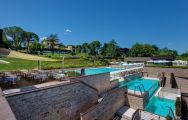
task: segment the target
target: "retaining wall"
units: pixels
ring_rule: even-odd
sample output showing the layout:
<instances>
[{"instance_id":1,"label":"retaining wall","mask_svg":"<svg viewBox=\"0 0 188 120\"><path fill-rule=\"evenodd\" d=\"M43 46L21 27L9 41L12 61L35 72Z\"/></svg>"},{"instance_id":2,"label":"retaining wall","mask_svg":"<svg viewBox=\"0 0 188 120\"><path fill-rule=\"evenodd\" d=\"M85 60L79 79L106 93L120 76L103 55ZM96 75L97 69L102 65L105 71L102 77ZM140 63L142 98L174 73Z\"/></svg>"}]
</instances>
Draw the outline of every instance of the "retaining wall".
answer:
<instances>
[{"instance_id":1,"label":"retaining wall","mask_svg":"<svg viewBox=\"0 0 188 120\"><path fill-rule=\"evenodd\" d=\"M127 105L127 95L126 97L127 88L118 88L110 91L106 94L101 102L95 106L87 110L86 112L82 113L81 114L81 120L112 120L115 114L118 109L125 105Z\"/></svg>"},{"instance_id":2,"label":"retaining wall","mask_svg":"<svg viewBox=\"0 0 188 120\"><path fill-rule=\"evenodd\" d=\"M32 91L25 93L21 93L13 95L8 96L6 97L15 115L18 120L78 120L80 117L80 113L86 110L92 106L97 104L98 102L98 95L96 90L80 82L73 82L75 83L71 83L64 85L60 85L33 91Z\"/></svg>"},{"instance_id":3,"label":"retaining wall","mask_svg":"<svg viewBox=\"0 0 188 120\"><path fill-rule=\"evenodd\" d=\"M134 109L140 109L144 110L144 108L146 105L149 99L149 94L150 93L146 92L144 94L140 96L141 95L137 95L128 93L127 95L129 106L130 107Z\"/></svg>"},{"instance_id":4,"label":"retaining wall","mask_svg":"<svg viewBox=\"0 0 188 120\"><path fill-rule=\"evenodd\" d=\"M170 75L170 73L174 73L175 75L175 76L179 77L183 77L188 78L188 69L176 68L166 68L152 67L144 67L144 71L148 72L150 74L156 74L157 76L157 73L161 73L164 72L168 75Z\"/></svg>"},{"instance_id":5,"label":"retaining wall","mask_svg":"<svg viewBox=\"0 0 188 120\"><path fill-rule=\"evenodd\" d=\"M181 92L184 93L188 93L188 69L174 68L163 68L149 67L145 67L144 70L145 71L148 73L150 74L148 75L153 75L157 76L157 73L160 73L165 72L166 78L167 76L166 83L165 87L171 87L170 80L170 73L172 73L173 72L176 77L175 76L177 84L179 89L181 89Z\"/></svg>"},{"instance_id":6,"label":"retaining wall","mask_svg":"<svg viewBox=\"0 0 188 120\"><path fill-rule=\"evenodd\" d=\"M118 86L118 81L110 81L110 73L102 73L104 74L99 74L93 75L83 76L75 78L70 79L73 81L79 80L84 82L98 90L98 93L99 95L108 91L109 90L110 90L115 87Z\"/></svg>"}]
</instances>

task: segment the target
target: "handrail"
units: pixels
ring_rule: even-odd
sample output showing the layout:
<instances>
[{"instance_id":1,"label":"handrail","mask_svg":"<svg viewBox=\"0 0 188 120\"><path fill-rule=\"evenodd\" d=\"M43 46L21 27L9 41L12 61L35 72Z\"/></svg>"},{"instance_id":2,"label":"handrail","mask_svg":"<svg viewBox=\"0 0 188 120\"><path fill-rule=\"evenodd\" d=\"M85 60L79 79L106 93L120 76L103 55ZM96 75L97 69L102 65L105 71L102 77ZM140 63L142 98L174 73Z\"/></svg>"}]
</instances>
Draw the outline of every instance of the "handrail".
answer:
<instances>
[{"instance_id":1,"label":"handrail","mask_svg":"<svg viewBox=\"0 0 188 120\"><path fill-rule=\"evenodd\" d=\"M144 93L146 91L143 84L140 85L143 87Z\"/></svg>"},{"instance_id":2,"label":"handrail","mask_svg":"<svg viewBox=\"0 0 188 120\"><path fill-rule=\"evenodd\" d=\"M112 119L115 120L119 120L122 119L118 116L116 116Z\"/></svg>"},{"instance_id":3,"label":"handrail","mask_svg":"<svg viewBox=\"0 0 188 120\"><path fill-rule=\"evenodd\" d=\"M132 116L132 119L130 120L139 120L140 118L140 109L137 109ZM136 118L137 116L138 115L139 119ZM139 114L137 114L137 113L138 113Z\"/></svg>"},{"instance_id":4,"label":"handrail","mask_svg":"<svg viewBox=\"0 0 188 120\"><path fill-rule=\"evenodd\" d=\"M176 120L175 115L174 117L174 113L171 107L165 106L170 109L169 110L168 116L169 114L170 116L170 111L172 113L173 117L174 120Z\"/></svg>"},{"instance_id":5,"label":"handrail","mask_svg":"<svg viewBox=\"0 0 188 120\"><path fill-rule=\"evenodd\" d=\"M138 87L141 94L142 94L141 87L143 88L144 92L146 91L143 84L139 85L141 86L135 86L134 93L136 91L136 87Z\"/></svg>"},{"instance_id":6,"label":"handrail","mask_svg":"<svg viewBox=\"0 0 188 120\"><path fill-rule=\"evenodd\" d=\"M138 86L141 94L142 94L142 92L140 86Z\"/></svg>"}]
</instances>

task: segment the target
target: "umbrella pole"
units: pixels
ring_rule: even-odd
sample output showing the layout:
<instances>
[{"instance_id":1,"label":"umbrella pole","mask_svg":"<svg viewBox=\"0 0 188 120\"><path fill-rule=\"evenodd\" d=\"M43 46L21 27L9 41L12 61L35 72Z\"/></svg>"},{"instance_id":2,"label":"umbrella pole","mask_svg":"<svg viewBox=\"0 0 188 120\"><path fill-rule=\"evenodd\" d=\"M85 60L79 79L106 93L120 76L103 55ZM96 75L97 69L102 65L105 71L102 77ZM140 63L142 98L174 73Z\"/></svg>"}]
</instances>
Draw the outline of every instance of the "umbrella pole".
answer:
<instances>
[{"instance_id":1,"label":"umbrella pole","mask_svg":"<svg viewBox=\"0 0 188 120\"><path fill-rule=\"evenodd\" d=\"M41 60L40 62L40 71L41 69Z\"/></svg>"},{"instance_id":2,"label":"umbrella pole","mask_svg":"<svg viewBox=\"0 0 188 120\"><path fill-rule=\"evenodd\" d=\"M39 59L38 61L38 71L39 69Z\"/></svg>"}]
</instances>

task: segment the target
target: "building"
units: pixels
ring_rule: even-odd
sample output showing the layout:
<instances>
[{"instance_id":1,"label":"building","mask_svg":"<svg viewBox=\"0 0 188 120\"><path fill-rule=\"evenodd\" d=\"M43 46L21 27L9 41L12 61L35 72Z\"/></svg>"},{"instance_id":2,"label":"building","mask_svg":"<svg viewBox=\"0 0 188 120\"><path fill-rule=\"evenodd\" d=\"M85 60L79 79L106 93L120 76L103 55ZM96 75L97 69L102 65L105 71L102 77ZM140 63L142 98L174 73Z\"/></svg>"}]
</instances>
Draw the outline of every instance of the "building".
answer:
<instances>
[{"instance_id":1,"label":"building","mask_svg":"<svg viewBox=\"0 0 188 120\"><path fill-rule=\"evenodd\" d=\"M125 57L124 60L125 62L130 63L148 63L146 62L152 59L149 57Z\"/></svg>"},{"instance_id":2,"label":"building","mask_svg":"<svg viewBox=\"0 0 188 120\"><path fill-rule=\"evenodd\" d=\"M70 52L74 51L74 46L72 45L66 45L68 46L64 49L70 51L72 51Z\"/></svg>"},{"instance_id":3,"label":"building","mask_svg":"<svg viewBox=\"0 0 188 120\"><path fill-rule=\"evenodd\" d=\"M47 49L51 49L51 44L49 40L44 39L42 42L42 45L44 45L44 48ZM57 41L56 41L54 45L54 49L58 49L60 45Z\"/></svg>"},{"instance_id":4,"label":"building","mask_svg":"<svg viewBox=\"0 0 188 120\"><path fill-rule=\"evenodd\" d=\"M172 66L173 64L172 63L175 59L175 57L171 56L153 56L150 58L152 59L146 62L149 64L161 65L166 66Z\"/></svg>"}]
</instances>

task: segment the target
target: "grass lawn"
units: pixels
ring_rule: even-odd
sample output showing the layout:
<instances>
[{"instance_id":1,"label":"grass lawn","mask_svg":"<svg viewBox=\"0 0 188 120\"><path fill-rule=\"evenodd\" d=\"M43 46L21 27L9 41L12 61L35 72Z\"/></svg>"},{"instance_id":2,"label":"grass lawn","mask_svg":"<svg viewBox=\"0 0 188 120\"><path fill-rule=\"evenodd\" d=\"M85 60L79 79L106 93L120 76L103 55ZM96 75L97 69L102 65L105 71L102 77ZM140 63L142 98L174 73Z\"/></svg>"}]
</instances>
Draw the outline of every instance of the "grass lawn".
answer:
<instances>
[{"instance_id":1,"label":"grass lawn","mask_svg":"<svg viewBox=\"0 0 188 120\"><path fill-rule=\"evenodd\" d=\"M9 62L11 63L5 64L0 64L0 71L13 70L30 69L38 68L38 62L36 61L25 60L21 59L7 57L5 58L0 58L2 60L4 60ZM87 67L104 66L105 64L99 61L97 61L94 63L89 60L81 58L77 59L75 59L65 58L64 68L70 68ZM46 62L48 61L42 61L42 69L58 69L62 68L62 62L60 61Z\"/></svg>"}]
</instances>

